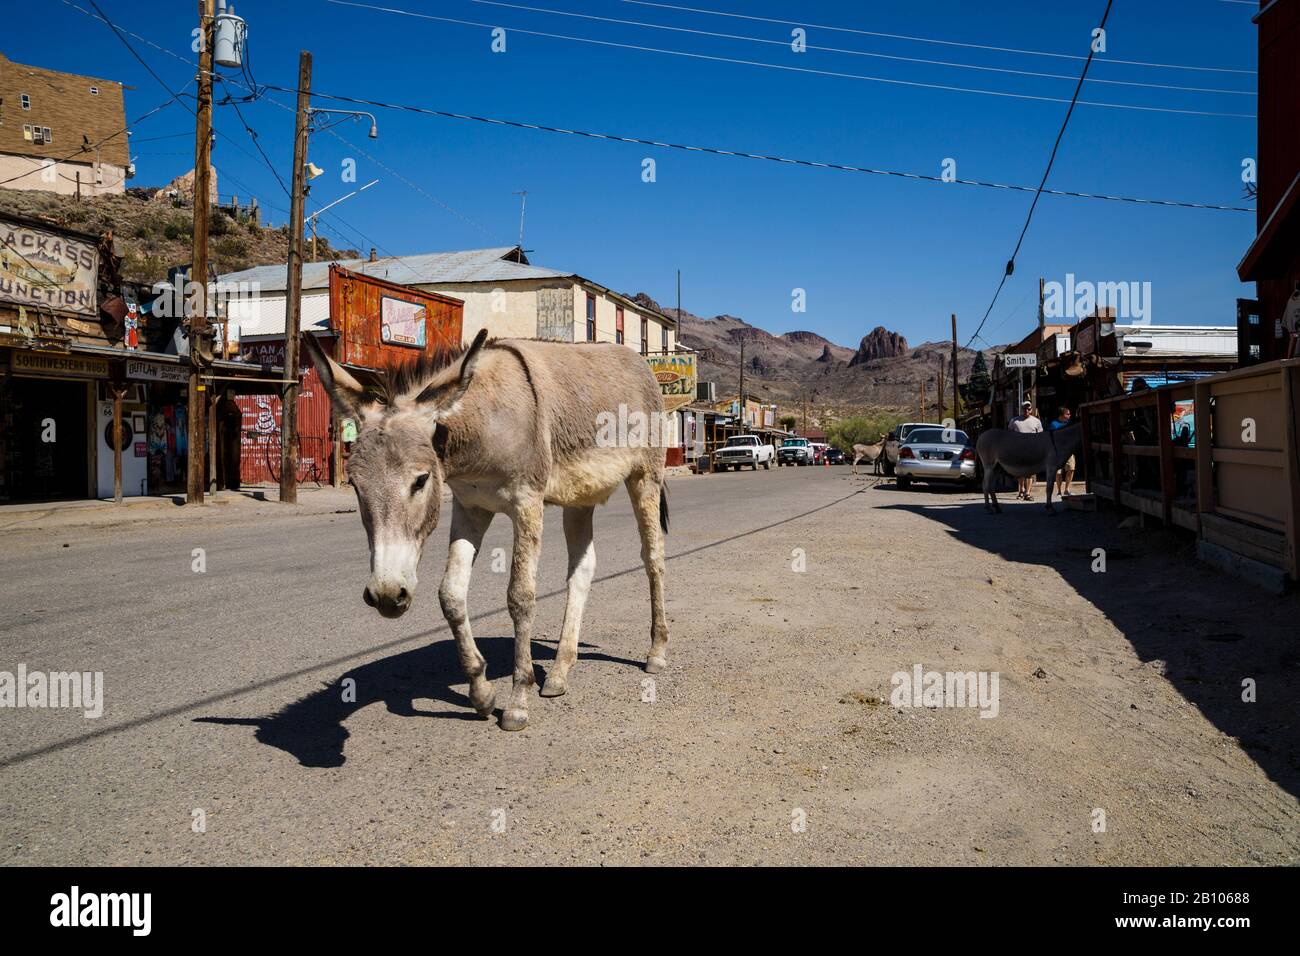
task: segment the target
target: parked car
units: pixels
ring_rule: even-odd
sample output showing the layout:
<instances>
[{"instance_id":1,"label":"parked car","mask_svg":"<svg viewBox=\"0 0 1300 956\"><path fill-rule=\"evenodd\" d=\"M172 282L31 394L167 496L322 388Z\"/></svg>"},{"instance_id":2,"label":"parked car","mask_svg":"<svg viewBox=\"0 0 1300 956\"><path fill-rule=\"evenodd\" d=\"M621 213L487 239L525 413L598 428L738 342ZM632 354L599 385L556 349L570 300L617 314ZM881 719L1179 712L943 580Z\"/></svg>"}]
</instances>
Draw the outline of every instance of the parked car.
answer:
<instances>
[{"instance_id":1,"label":"parked car","mask_svg":"<svg viewBox=\"0 0 1300 956\"><path fill-rule=\"evenodd\" d=\"M810 442L814 452L813 464L819 466L824 464L825 454L829 446L825 443L817 442Z\"/></svg>"},{"instance_id":2,"label":"parked car","mask_svg":"<svg viewBox=\"0 0 1300 956\"><path fill-rule=\"evenodd\" d=\"M945 429L941 426L922 426L911 429L900 448L895 472L897 487L907 489L912 481L937 482L954 482L973 485L977 477L977 456L972 443L966 433L959 429Z\"/></svg>"},{"instance_id":3,"label":"parked car","mask_svg":"<svg viewBox=\"0 0 1300 956\"><path fill-rule=\"evenodd\" d=\"M887 436L881 463L885 475L894 475L899 458L900 446L905 443L911 431L917 428L943 428L942 423L904 423L895 427Z\"/></svg>"},{"instance_id":4,"label":"parked car","mask_svg":"<svg viewBox=\"0 0 1300 956\"><path fill-rule=\"evenodd\" d=\"M759 436L750 434L732 436L724 446L715 451L713 458L715 468L720 471L729 468L738 470L746 464L755 471L760 463L766 471L776 456L774 445L764 444Z\"/></svg>"},{"instance_id":5,"label":"parked car","mask_svg":"<svg viewBox=\"0 0 1300 956\"><path fill-rule=\"evenodd\" d=\"M812 463L814 452L811 444L806 438L790 438L784 440L778 452L778 465L792 465L804 466Z\"/></svg>"},{"instance_id":6,"label":"parked car","mask_svg":"<svg viewBox=\"0 0 1300 956\"><path fill-rule=\"evenodd\" d=\"M846 463L848 459L845 453L840 449L836 447L830 447L826 453L826 457L831 465L841 465Z\"/></svg>"}]
</instances>

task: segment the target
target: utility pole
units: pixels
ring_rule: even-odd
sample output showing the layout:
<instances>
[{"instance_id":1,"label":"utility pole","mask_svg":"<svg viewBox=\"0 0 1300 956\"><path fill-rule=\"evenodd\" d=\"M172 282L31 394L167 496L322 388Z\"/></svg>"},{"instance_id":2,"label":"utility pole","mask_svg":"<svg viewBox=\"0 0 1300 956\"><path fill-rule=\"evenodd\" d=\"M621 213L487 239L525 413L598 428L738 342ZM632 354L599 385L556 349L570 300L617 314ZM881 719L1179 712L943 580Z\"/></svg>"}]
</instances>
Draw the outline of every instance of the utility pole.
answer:
<instances>
[{"instance_id":1,"label":"utility pole","mask_svg":"<svg viewBox=\"0 0 1300 956\"><path fill-rule=\"evenodd\" d=\"M200 28L201 42L198 81L193 206L191 285L198 292L195 300L183 299L190 304L189 341L190 363L187 400L187 503L203 504L206 480L207 422L207 388L201 381L208 330L208 267L209 191L211 165L213 59L215 0L200 0Z\"/></svg>"},{"instance_id":2,"label":"utility pole","mask_svg":"<svg viewBox=\"0 0 1300 956\"><path fill-rule=\"evenodd\" d=\"M955 422L959 418L960 410L957 331L956 317L954 312L951 316L952 340L952 374L953 396L953 416Z\"/></svg>"},{"instance_id":3,"label":"utility pole","mask_svg":"<svg viewBox=\"0 0 1300 956\"><path fill-rule=\"evenodd\" d=\"M937 387L937 391L939 411L939 417L942 418L943 408L946 398L945 368L945 364L941 357L938 364ZM954 412L954 422L955 420L955 410Z\"/></svg>"},{"instance_id":4,"label":"utility pole","mask_svg":"<svg viewBox=\"0 0 1300 956\"><path fill-rule=\"evenodd\" d=\"M745 411L744 388L744 375L745 361L744 357L745 343L742 336L740 343L740 364L739 385L738 408L740 427L741 433L745 430L744 425Z\"/></svg>"},{"instance_id":5,"label":"utility pole","mask_svg":"<svg viewBox=\"0 0 1300 956\"><path fill-rule=\"evenodd\" d=\"M294 150L286 313L284 373L285 379L282 394L280 503L293 503L297 501L296 405L299 392L298 350L300 331L304 205L306 186L305 169L307 154L312 58L310 51L301 51L300 58Z\"/></svg>"}]
</instances>

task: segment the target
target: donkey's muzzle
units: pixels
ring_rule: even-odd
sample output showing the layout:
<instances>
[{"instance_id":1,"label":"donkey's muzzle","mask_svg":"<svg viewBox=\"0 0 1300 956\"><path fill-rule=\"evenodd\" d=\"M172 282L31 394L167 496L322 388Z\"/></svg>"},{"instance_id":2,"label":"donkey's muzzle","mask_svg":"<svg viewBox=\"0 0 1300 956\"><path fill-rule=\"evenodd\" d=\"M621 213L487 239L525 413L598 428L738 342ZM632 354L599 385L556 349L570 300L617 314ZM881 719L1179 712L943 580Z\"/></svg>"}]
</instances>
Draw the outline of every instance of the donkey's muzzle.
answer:
<instances>
[{"instance_id":1,"label":"donkey's muzzle","mask_svg":"<svg viewBox=\"0 0 1300 956\"><path fill-rule=\"evenodd\" d=\"M407 611L411 604L411 594L404 586L394 591L385 590L377 593L367 586L363 593L363 599L367 605L378 610L381 615L388 618L398 618Z\"/></svg>"}]
</instances>

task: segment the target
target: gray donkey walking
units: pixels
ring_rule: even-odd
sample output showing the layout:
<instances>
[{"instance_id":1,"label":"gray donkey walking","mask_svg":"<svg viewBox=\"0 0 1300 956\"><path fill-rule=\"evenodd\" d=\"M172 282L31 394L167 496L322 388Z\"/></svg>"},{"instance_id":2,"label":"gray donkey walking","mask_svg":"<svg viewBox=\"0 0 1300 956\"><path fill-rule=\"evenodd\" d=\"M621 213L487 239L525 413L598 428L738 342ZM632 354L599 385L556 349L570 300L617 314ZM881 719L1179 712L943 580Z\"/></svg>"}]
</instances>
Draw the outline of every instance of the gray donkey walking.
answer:
<instances>
[{"instance_id":1,"label":"gray donkey walking","mask_svg":"<svg viewBox=\"0 0 1300 956\"><path fill-rule=\"evenodd\" d=\"M388 375L376 397L307 335L308 351L337 408L360 423L348 466L369 544L371 572L363 600L386 617L399 617L411 606L417 583L417 568L426 539L438 523L444 482L453 494L450 545L439 597L469 683L469 702L483 718L492 715L496 695L471 632L466 603L471 569L494 514L507 514L515 532L507 603L515 631L513 686L499 723L507 731L526 727L528 695L535 682L531 649L544 505L561 505L568 553L567 601L556 659L540 694L562 696L577 655L581 619L594 573L593 512L622 482L629 492L642 543L641 555L650 581L651 641L645 669L653 674L665 667L668 636L664 605L664 536L668 526L663 447L654 447L632 428L626 441L601 439L601 419L662 415L661 390L641 355L623 345L488 339L482 330L467 349L445 352Z\"/></svg>"},{"instance_id":2,"label":"gray donkey walking","mask_svg":"<svg viewBox=\"0 0 1300 956\"><path fill-rule=\"evenodd\" d=\"M1053 514L1052 495L1055 476L1067 459L1081 448L1083 431L1078 423L1063 428L1036 433L1020 433L1005 429L990 429L980 434L975 446L984 472L983 487L986 512L1002 513L996 497L996 471L999 467L1007 474L1017 478L1034 476L1042 471L1047 476L1046 511Z\"/></svg>"}]
</instances>

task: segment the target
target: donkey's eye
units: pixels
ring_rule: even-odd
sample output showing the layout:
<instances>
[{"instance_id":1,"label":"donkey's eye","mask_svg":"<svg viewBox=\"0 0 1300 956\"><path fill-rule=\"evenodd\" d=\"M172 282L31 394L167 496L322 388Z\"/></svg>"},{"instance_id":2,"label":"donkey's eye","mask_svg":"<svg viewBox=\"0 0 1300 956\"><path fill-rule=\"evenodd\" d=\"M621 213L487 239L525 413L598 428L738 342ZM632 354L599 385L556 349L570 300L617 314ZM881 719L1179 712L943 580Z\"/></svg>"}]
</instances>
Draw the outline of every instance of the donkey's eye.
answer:
<instances>
[{"instance_id":1,"label":"donkey's eye","mask_svg":"<svg viewBox=\"0 0 1300 956\"><path fill-rule=\"evenodd\" d=\"M412 495L416 494L424 488L429 478L429 474L425 473L418 476L413 483L411 491Z\"/></svg>"}]
</instances>

